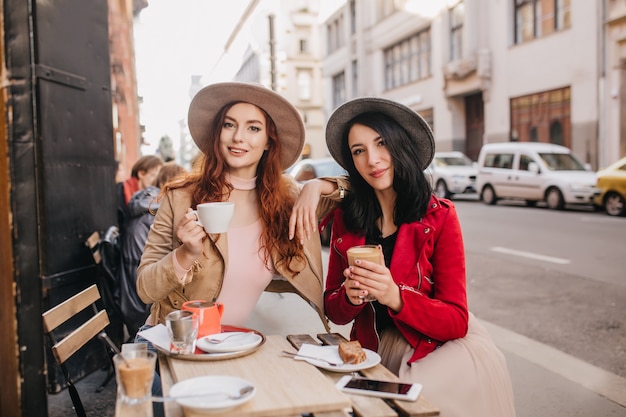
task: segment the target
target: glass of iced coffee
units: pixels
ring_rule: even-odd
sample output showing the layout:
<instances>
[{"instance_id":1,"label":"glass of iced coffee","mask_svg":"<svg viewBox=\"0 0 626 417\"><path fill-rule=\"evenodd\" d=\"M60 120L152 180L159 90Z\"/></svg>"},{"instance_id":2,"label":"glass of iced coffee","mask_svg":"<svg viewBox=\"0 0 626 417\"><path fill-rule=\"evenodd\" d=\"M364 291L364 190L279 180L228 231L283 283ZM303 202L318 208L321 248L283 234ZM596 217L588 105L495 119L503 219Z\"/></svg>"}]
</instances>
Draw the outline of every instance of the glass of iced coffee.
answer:
<instances>
[{"instance_id":1,"label":"glass of iced coffee","mask_svg":"<svg viewBox=\"0 0 626 417\"><path fill-rule=\"evenodd\" d=\"M381 251L379 245L360 245L358 246L353 246L347 250L348 263L350 266L354 266L356 260L360 260L369 261L377 264L381 264ZM375 301L375 297L368 295L361 297L364 302L368 302Z\"/></svg>"},{"instance_id":2,"label":"glass of iced coffee","mask_svg":"<svg viewBox=\"0 0 626 417\"><path fill-rule=\"evenodd\" d=\"M135 404L147 401L151 401L151 389L154 376L156 360L157 356L156 352L140 349L135 350L128 350L118 354L113 357L116 375L118 390L118 400L128 404Z\"/></svg>"}]
</instances>

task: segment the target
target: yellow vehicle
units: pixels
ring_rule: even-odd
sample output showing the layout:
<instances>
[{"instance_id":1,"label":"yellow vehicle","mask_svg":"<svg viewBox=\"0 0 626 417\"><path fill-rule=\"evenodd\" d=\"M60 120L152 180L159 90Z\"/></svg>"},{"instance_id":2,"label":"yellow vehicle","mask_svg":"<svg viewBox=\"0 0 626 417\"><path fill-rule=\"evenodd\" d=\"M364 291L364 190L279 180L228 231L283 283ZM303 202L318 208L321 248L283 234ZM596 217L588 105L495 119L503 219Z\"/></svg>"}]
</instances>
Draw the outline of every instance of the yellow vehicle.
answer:
<instances>
[{"instance_id":1,"label":"yellow vehicle","mask_svg":"<svg viewBox=\"0 0 626 417\"><path fill-rule=\"evenodd\" d=\"M597 187L601 190L600 194L596 196L594 201L595 205L605 208L606 213L612 216L626 216L626 157L625 157L597 172Z\"/></svg>"}]
</instances>

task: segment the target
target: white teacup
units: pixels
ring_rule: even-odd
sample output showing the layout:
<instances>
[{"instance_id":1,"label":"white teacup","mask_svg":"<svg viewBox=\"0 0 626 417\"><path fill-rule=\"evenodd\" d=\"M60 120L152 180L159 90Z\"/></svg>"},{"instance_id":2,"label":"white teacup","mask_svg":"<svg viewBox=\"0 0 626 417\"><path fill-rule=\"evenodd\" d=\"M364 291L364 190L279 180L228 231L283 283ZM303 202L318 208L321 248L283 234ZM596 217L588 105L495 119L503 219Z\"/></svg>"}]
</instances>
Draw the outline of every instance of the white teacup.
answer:
<instances>
[{"instance_id":1,"label":"white teacup","mask_svg":"<svg viewBox=\"0 0 626 417\"><path fill-rule=\"evenodd\" d=\"M234 210L234 202L216 202L202 203L197 205L197 210L193 210L198 220L197 223L203 227L207 233L215 234L220 233L225 233L229 226L233 216Z\"/></svg>"}]
</instances>

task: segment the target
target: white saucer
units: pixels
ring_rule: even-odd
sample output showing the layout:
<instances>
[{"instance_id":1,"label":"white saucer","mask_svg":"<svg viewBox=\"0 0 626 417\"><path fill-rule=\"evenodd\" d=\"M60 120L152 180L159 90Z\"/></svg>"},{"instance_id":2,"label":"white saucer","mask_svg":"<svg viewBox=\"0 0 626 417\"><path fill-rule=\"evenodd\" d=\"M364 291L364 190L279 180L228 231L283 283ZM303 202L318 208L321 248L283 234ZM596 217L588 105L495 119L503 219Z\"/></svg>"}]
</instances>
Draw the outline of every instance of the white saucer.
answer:
<instances>
[{"instance_id":1,"label":"white saucer","mask_svg":"<svg viewBox=\"0 0 626 417\"><path fill-rule=\"evenodd\" d=\"M222 397L216 399L214 393L229 393L235 395L245 386L254 386L250 382L236 377L224 376L202 376L188 379L175 384L170 388L169 395L174 397L178 396L194 394L206 394L206 397L201 397L181 398L176 400L178 404L185 408L193 410L200 413L217 413L235 407L248 401L256 394L256 388L243 397L235 400Z\"/></svg>"},{"instance_id":2,"label":"white saucer","mask_svg":"<svg viewBox=\"0 0 626 417\"><path fill-rule=\"evenodd\" d=\"M236 352L250 349L260 344L263 339L259 334L251 332L222 332L224 333L215 334L206 336L197 340L196 346L203 351L209 353ZM208 338L221 340L228 337L229 338L218 344L211 343L206 340Z\"/></svg>"}]
</instances>

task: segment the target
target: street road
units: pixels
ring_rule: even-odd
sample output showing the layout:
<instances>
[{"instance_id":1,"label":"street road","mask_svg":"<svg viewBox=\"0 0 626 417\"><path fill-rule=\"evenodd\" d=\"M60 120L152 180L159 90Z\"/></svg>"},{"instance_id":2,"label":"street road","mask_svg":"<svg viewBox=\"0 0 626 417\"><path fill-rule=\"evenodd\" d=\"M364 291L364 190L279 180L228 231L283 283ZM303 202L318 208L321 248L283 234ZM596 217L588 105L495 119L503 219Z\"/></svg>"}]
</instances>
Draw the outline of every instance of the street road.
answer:
<instances>
[{"instance_id":1,"label":"street road","mask_svg":"<svg viewBox=\"0 0 626 417\"><path fill-rule=\"evenodd\" d=\"M582 209L559 211L521 206L513 203L488 206L472 198L461 196L455 200L463 231L466 251L469 309L478 317L553 347L622 377L626 377L626 218L614 218L603 213Z\"/></svg>"}]
</instances>

